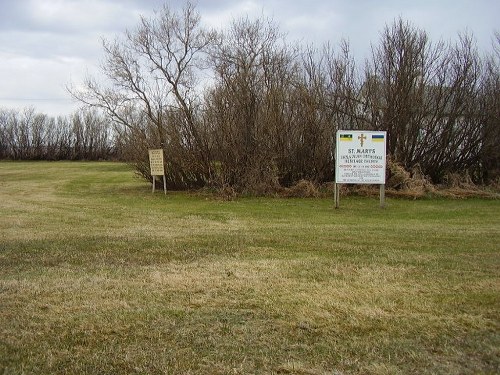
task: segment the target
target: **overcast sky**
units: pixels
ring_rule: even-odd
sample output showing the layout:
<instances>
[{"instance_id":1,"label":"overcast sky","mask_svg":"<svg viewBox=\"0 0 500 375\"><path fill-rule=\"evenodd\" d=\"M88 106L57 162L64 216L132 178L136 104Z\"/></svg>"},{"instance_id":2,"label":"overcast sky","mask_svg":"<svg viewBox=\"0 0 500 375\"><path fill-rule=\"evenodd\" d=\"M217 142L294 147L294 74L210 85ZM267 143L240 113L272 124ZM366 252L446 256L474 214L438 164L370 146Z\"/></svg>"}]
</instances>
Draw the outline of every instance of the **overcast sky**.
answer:
<instances>
[{"instance_id":1,"label":"overcast sky","mask_svg":"<svg viewBox=\"0 0 500 375\"><path fill-rule=\"evenodd\" d=\"M64 87L70 83L79 84L87 74L95 75L103 57L101 38L112 39L137 25L140 15L149 16L166 2L162 0L0 0L0 108L24 108L33 105L36 110L54 116L67 115L79 106L68 95ZM204 23L218 29L226 27L233 19L246 15L252 18L263 15L271 17L278 23L281 31L287 33L289 41L299 40L303 45L313 43L319 46L328 40L335 46L341 39L347 39L358 62L368 55L371 43L377 44L381 30L399 16L428 33L432 41L445 40L456 40L458 32L470 31L474 34L481 52L491 49L492 36L495 30L500 31L500 0L274 0L197 0L196 4ZM172 0L167 2L172 8L181 8L185 1Z\"/></svg>"}]
</instances>

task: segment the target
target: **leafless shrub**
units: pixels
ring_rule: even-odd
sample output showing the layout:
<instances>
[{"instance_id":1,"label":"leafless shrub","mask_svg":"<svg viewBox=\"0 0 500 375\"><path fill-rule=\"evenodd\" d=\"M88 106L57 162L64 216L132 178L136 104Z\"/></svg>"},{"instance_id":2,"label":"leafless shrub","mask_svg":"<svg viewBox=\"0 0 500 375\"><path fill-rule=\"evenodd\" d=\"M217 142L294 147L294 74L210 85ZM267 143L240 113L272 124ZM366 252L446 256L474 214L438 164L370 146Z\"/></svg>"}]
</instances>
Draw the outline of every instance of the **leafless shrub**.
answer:
<instances>
[{"instance_id":1,"label":"leafless shrub","mask_svg":"<svg viewBox=\"0 0 500 375\"><path fill-rule=\"evenodd\" d=\"M27 108L21 111L11 110L0 110L0 157L16 160L92 160L109 159L115 156L115 150L107 121L104 117L95 111L87 110L76 111L72 116L53 118L41 113L37 113L34 108Z\"/></svg>"},{"instance_id":2,"label":"leafless shrub","mask_svg":"<svg viewBox=\"0 0 500 375\"><path fill-rule=\"evenodd\" d=\"M202 127L203 122L197 112L200 105L196 88L199 82L197 74L204 64L204 56L211 43L215 42L215 33L202 27L199 14L189 1L180 12L176 12L166 5L150 19L142 17L136 30L126 32L124 38L113 41L103 41L103 46L106 56L102 69L111 83L107 87L97 83L93 78L89 77L86 81L84 90L69 89L73 96L87 105L104 110L122 133L122 142L129 142L127 154L131 162L137 165L140 174L151 181L151 177L141 168L147 160L147 148L164 148L168 166L165 171L169 188L201 187L210 179L211 163L209 146ZM138 150L132 153L134 146Z\"/></svg>"},{"instance_id":3,"label":"leafless shrub","mask_svg":"<svg viewBox=\"0 0 500 375\"><path fill-rule=\"evenodd\" d=\"M444 182L446 174L468 170L474 182L496 181L499 171L500 67L498 53L484 60L480 59L472 34L460 34L457 43L431 42L426 32L400 19L385 27L363 71L357 69L346 42L341 43L339 50L326 46L322 49L289 45L275 23L262 17L255 20L244 18L233 21L229 28L218 33L204 28L194 5L187 3L181 12L174 12L167 5L151 19L142 18L136 30L125 32L124 39L103 43L106 58L103 68L111 83L107 88L88 78L84 92L72 91L73 95L86 104L100 108L107 113L117 129L119 148L144 178L151 180L147 167L147 148L163 148L166 156L166 174L169 188L191 188L207 186L223 189L229 186L238 193L275 194L306 179L317 185L334 178L334 136L337 129L387 130L387 152L394 162L389 168L388 187L400 191L431 192L433 184ZM210 82L202 93L199 72L211 70ZM11 145L4 141L0 146L1 154ZM9 128L3 127L0 131L9 138ZM22 131L14 135L24 142Z\"/></svg>"},{"instance_id":4,"label":"leafless shrub","mask_svg":"<svg viewBox=\"0 0 500 375\"><path fill-rule=\"evenodd\" d=\"M234 200L238 195L234 188L228 185L224 185L217 190L217 196L221 198L222 200L229 201Z\"/></svg>"},{"instance_id":5,"label":"leafless shrub","mask_svg":"<svg viewBox=\"0 0 500 375\"><path fill-rule=\"evenodd\" d=\"M478 96L482 71L481 62L473 39L470 34L462 34L455 45L447 45L441 42L432 45L426 33L399 19L385 29L379 45L374 47L372 61L367 65L365 86L362 92L366 117L371 128L388 132L388 153L408 170L418 163L425 175L430 176L434 183L440 182L445 173L471 169L479 170L481 166L480 161L481 149L486 139L482 131L484 123L480 118L480 113Z\"/></svg>"}]
</instances>

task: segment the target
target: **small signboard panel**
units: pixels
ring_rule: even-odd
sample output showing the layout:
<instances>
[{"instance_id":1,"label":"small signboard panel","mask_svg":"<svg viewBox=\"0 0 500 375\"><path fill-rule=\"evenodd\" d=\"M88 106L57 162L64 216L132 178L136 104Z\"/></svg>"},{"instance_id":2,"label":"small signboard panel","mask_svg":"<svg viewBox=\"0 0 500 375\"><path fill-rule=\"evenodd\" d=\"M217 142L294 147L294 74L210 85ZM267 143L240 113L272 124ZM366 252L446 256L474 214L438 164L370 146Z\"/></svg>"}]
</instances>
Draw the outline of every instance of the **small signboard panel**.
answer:
<instances>
[{"instance_id":1,"label":"small signboard panel","mask_svg":"<svg viewBox=\"0 0 500 375\"><path fill-rule=\"evenodd\" d=\"M164 174L164 164L163 149L152 149L150 150L149 151L149 157L151 173L152 176L159 176L157 175L163 176Z\"/></svg>"},{"instance_id":2,"label":"small signboard panel","mask_svg":"<svg viewBox=\"0 0 500 375\"><path fill-rule=\"evenodd\" d=\"M155 193L155 176L163 176L163 180L164 192L166 195L166 180L164 168L164 162L163 149L153 149L149 150L148 149L149 155L150 166L151 174L152 178L153 176L152 185L152 192Z\"/></svg>"},{"instance_id":3,"label":"small signboard panel","mask_svg":"<svg viewBox=\"0 0 500 375\"><path fill-rule=\"evenodd\" d=\"M336 159L335 182L338 184L385 184L386 154L386 131L350 131L338 130L336 138Z\"/></svg>"}]
</instances>

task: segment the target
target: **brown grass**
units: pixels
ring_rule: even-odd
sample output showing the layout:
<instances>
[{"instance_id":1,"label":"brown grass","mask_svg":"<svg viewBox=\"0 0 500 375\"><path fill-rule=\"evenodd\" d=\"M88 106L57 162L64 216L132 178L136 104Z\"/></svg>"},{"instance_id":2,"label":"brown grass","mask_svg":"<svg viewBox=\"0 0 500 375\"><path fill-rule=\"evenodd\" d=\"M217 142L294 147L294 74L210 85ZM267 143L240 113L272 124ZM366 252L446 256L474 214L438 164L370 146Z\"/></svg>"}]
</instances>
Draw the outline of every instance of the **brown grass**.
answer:
<instances>
[{"instance_id":1,"label":"brown grass","mask_svg":"<svg viewBox=\"0 0 500 375\"><path fill-rule=\"evenodd\" d=\"M306 180L301 180L291 187L283 190L280 196L287 197L304 198L308 198L319 197L321 194L317 186L313 182Z\"/></svg>"},{"instance_id":2,"label":"brown grass","mask_svg":"<svg viewBox=\"0 0 500 375\"><path fill-rule=\"evenodd\" d=\"M132 178L132 172L117 163L53 163L0 164L0 373L63 374L386 374L400 373L449 374L497 373L500 368L499 252L500 222L497 200L388 200L386 210L380 210L373 197L344 197L342 208L334 211L332 199L241 198L225 201L201 195L179 193L151 194L150 187Z\"/></svg>"}]
</instances>

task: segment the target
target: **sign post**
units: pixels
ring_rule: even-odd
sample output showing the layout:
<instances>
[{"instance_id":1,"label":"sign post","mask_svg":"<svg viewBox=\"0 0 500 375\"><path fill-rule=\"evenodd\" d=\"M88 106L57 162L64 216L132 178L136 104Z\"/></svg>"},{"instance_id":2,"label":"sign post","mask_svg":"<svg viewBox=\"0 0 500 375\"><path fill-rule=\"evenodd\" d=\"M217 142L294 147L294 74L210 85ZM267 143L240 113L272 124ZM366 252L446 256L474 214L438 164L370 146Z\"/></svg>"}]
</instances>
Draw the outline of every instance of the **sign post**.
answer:
<instances>
[{"instance_id":1,"label":"sign post","mask_svg":"<svg viewBox=\"0 0 500 375\"><path fill-rule=\"evenodd\" d=\"M380 184L380 206L385 207L385 180L386 158L386 131L352 131L338 130L336 137L335 187L335 208L339 208L339 184Z\"/></svg>"},{"instance_id":2,"label":"sign post","mask_svg":"<svg viewBox=\"0 0 500 375\"><path fill-rule=\"evenodd\" d=\"M149 159L150 163L151 175L153 179L152 184L152 192L155 193L155 176L163 176L163 180L164 192L166 195L166 178L164 168L164 162L163 149L150 149L149 152Z\"/></svg>"}]
</instances>

